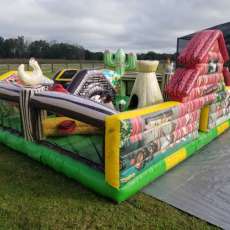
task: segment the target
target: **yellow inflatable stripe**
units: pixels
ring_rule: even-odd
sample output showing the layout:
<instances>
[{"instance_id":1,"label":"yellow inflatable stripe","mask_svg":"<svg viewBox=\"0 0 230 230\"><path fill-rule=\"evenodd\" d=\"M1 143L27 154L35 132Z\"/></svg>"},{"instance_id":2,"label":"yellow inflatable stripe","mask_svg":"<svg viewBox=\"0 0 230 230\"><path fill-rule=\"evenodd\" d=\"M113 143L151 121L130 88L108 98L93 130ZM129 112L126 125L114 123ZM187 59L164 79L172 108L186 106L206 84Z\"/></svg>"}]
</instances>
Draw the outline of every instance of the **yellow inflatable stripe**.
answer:
<instances>
[{"instance_id":1,"label":"yellow inflatable stripe","mask_svg":"<svg viewBox=\"0 0 230 230\"><path fill-rule=\"evenodd\" d=\"M226 90L229 91L230 91L230 86L226 86Z\"/></svg>"},{"instance_id":2,"label":"yellow inflatable stripe","mask_svg":"<svg viewBox=\"0 0 230 230\"><path fill-rule=\"evenodd\" d=\"M123 112L116 115L112 115L117 117L117 119L121 120L130 119L139 116L143 115L147 115L147 114L160 111L166 109L176 106L180 104L179 102L170 101L170 102L161 103L156 105L146 107L129 111Z\"/></svg>"},{"instance_id":3,"label":"yellow inflatable stripe","mask_svg":"<svg viewBox=\"0 0 230 230\"><path fill-rule=\"evenodd\" d=\"M187 149L183 148L181 149L180 149L171 155L166 158L165 159L166 166L166 170L168 170L172 168L185 159L186 159L186 150Z\"/></svg>"},{"instance_id":4,"label":"yellow inflatable stripe","mask_svg":"<svg viewBox=\"0 0 230 230\"><path fill-rule=\"evenodd\" d=\"M223 123L217 127L217 131L218 135L222 134L225 130L229 128L229 121L227 121Z\"/></svg>"},{"instance_id":5,"label":"yellow inflatable stripe","mask_svg":"<svg viewBox=\"0 0 230 230\"><path fill-rule=\"evenodd\" d=\"M208 131L208 127L209 115L209 108L210 108L209 106L205 106L205 107L201 109L201 113L200 118L199 128L200 130L205 132Z\"/></svg>"},{"instance_id":6,"label":"yellow inflatable stripe","mask_svg":"<svg viewBox=\"0 0 230 230\"><path fill-rule=\"evenodd\" d=\"M61 70L59 74L57 75L55 79L56 81L60 81L60 77L61 77L65 70L63 70L65 69ZM62 80L62 79L61 78L61 80Z\"/></svg>"},{"instance_id":7,"label":"yellow inflatable stripe","mask_svg":"<svg viewBox=\"0 0 230 230\"><path fill-rule=\"evenodd\" d=\"M107 116L105 120L106 125L105 136L105 179L107 183L116 188L120 188L120 135L120 122L117 118L116 116Z\"/></svg>"},{"instance_id":8,"label":"yellow inflatable stripe","mask_svg":"<svg viewBox=\"0 0 230 230\"><path fill-rule=\"evenodd\" d=\"M99 132L99 129L86 123L67 117L51 117L44 119L42 122L43 135L47 137L48 136L56 136L60 135L58 132L58 126L64 121L74 121L76 126L76 129L70 134L94 134Z\"/></svg>"},{"instance_id":9,"label":"yellow inflatable stripe","mask_svg":"<svg viewBox=\"0 0 230 230\"><path fill-rule=\"evenodd\" d=\"M0 76L0 80L3 80L11 76L12 75L17 73L17 71L9 71L1 75Z\"/></svg>"}]
</instances>

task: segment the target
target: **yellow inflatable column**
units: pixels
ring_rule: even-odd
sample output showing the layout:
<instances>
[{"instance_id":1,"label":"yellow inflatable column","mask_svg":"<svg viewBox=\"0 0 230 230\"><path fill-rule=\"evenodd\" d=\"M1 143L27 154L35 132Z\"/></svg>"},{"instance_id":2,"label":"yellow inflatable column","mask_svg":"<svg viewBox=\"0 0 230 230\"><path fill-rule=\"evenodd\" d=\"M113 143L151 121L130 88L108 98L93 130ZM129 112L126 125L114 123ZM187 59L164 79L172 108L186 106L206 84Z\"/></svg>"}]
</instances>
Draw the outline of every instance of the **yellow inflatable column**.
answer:
<instances>
[{"instance_id":1,"label":"yellow inflatable column","mask_svg":"<svg viewBox=\"0 0 230 230\"><path fill-rule=\"evenodd\" d=\"M205 132L209 131L208 130L209 113L209 112L209 105L206 106L201 109L200 119L199 130Z\"/></svg>"},{"instance_id":2,"label":"yellow inflatable column","mask_svg":"<svg viewBox=\"0 0 230 230\"><path fill-rule=\"evenodd\" d=\"M105 121L106 125L105 136L105 180L112 186L116 188L119 188L120 184L120 155L120 122L116 115L111 115L113 116L108 116Z\"/></svg>"}]
</instances>

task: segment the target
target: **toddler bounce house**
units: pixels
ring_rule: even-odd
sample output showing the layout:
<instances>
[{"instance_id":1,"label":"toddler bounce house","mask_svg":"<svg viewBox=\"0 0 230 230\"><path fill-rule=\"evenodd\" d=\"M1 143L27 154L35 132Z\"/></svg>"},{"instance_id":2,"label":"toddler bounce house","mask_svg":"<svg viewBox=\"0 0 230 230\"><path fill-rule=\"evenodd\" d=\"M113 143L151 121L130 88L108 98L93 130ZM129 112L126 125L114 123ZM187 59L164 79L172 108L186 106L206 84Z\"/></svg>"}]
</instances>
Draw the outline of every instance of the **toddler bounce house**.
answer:
<instances>
[{"instance_id":1,"label":"toddler bounce house","mask_svg":"<svg viewBox=\"0 0 230 230\"><path fill-rule=\"evenodd\" d=\"M45 164L101 194L118 202L124 201L152 181L195 153L229 128L230 124L230 90L225 83L230 74L223 73L223 65L229 58L222 33L217 30L207 30L199 33L192 39L178 57L178 61L183 67L177 68L175 73L171 78L165 90L171 101L164 102L157 82L155 72L159 62L143 61L136 61L136 56L132 54L128 55L128 60L121 49L115 56L107 51L104 56L108 66L115 68L115 72L108 70L82 70L77 73L67 89L53 86L53 82L45 78L35 60L29 61L33 69L32 74L23 72L23 66L19 67L18 75L20 83L1 81L0 86L0 142ZM119 80L125 70L132 70L136 68L138 74L130 97L119 95Z\"/></svg>"}]
</instances>

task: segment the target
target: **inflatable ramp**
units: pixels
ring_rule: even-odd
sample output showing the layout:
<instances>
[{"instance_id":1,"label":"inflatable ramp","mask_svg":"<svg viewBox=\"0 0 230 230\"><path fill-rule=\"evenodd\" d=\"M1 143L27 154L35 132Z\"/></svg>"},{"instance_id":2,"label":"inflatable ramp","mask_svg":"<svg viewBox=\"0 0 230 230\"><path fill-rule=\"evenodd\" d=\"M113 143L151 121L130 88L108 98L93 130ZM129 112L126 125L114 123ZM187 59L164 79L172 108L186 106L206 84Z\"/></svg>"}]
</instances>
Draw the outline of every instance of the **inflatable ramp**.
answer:
<instances>
[{"instance_id":1,"label":"inflatable ramp","mask_svg":"<svg viewBox=\"0 0 230 230\"><path fill-rule=\"evenodd\" d=\"M165 202L175 207L225 229L230 229L230 176L229 172L230 168L230 131L227 131L226 133L202 149L199 154L196 155L174 169L148 186L143 190L145 193Z\"/></svg>"}]
</instances>

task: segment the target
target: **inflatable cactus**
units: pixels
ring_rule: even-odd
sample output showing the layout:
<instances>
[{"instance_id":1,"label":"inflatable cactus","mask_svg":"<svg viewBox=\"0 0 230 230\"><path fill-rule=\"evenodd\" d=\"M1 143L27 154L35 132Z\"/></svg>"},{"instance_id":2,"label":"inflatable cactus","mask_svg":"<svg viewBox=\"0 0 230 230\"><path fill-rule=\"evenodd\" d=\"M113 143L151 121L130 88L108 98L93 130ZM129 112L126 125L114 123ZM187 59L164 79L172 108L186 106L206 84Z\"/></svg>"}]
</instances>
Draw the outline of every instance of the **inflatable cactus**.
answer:
<instances>
[{"instance_id":1,"label":"inflatable cactus","mask_svg":"<svg viewBox=\"0 0 230 230\"><path fill-rule=\"evenodd\" d=\"M129 53L126 61L126 56L124 50L122 49L118 49L116 53L114 54L107 50L104 53L104 61L105 65L109 67L114 68L116 73L121 76L124 75L125 71L134 70L136 67L136 61L137 59L136 54L132 53Z\"/></svg>"}]
</instances>

